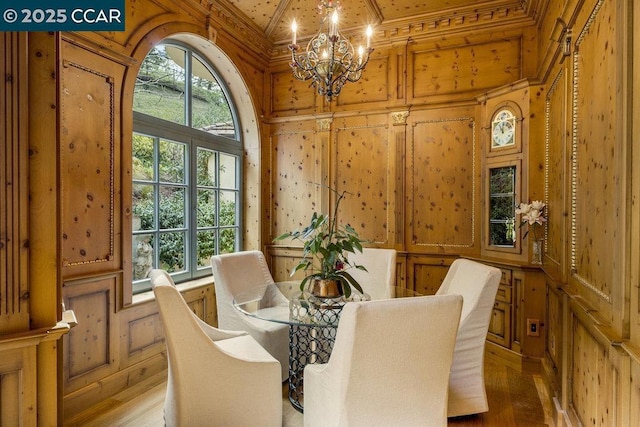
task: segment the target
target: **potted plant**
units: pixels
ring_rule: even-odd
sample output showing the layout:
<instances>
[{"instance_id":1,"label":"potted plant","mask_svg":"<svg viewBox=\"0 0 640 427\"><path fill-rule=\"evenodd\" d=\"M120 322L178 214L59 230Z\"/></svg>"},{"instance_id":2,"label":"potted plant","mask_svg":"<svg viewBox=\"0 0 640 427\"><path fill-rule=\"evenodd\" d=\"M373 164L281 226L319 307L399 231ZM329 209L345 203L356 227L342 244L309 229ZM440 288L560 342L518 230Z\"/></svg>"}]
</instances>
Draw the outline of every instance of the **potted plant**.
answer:
<instances>
[{"instance_id":1,"label":"potted plant","mask_svg":"<svg viewBox=\"0 0 640 427\"><path fill-rule=\"evenodd\" d=\"M340 193L329 187L337 196L333 216L315 212L313 213L310 224L302 229L285 233L277 237L275 241L289 238L303 242L303 257L291 271L291 276L301 270L308 273L303 279L300 285L300 290L305 291L305 285L309 284L311 293L317 296L330 298L343 295L348 298L352 293L351 286L363 294L362 286L349 274L348 269L355 268L366 271L364 266L349 262L348 253L362 252L362 240L354 228L350 224L342 225L338 223L337 217L340 201L347 195L346 190Z\"/></svg>"}]
</instances>

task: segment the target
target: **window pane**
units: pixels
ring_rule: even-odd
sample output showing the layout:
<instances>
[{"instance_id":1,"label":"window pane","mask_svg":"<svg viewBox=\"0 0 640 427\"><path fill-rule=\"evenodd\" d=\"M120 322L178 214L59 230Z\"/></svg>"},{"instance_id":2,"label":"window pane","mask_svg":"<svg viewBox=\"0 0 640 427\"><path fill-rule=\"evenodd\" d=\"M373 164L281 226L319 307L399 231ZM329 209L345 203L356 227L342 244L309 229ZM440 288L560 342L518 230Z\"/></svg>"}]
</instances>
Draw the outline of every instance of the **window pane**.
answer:
<instances>
[{"instance_id":1,"label":"window pane","mask_svg":"<svg viewBox=\"0 0 640 427\"><path fill-rule=\"evenodd\" d=\"M216 186L216 152L199 147L197 150L197 184L203 186Z\"/></svg>"},{"instance_id":2,"label":"window pane","mask_svg":"<svg viewBox=\"0 0 640 427\"><path fill-rule=\"evenodd\" d=\"M186 270L185 269L186 249L185 244L185 232L176 232L174 233L164 233L160 234L160 268L172 273Z\"/></svg>"},{"instance_id":3,"label":"window pane","mask_svg":"<svg viewBox=\"0 0 640 427\"><path fill-rule=\"evenodd\" d=\"M224 188L231 189L238 189L238 180L236 167L237 163L237 157L221 153L220 152L220 186Z\"/></svg>"},{"instance_id":4,"label":"window pane","mask_svg":"<svg viewBox=\"0 0 640 427\"><path fill-rule=\"evenodd\" d=\"M231 226L236 225L236 192L222 191L220 193L220 213L219 226Z\"/></svg>"},{"instance_id":5,"label":"window pane","mask_svg":"<svg viewBox=\"0 0 640 427\"><path fill-rule=\"evenodd\" d=\"M212 227L216 225L216 190L200 189L198 190L197 211L197 227Z\"/></svg>"},{"instance_id":6,"label":"window pane","mask_svg":"<svg viewBox=\"0 0 640 427\"><path fill-rule=\"evenodd\" d=\"M500 223L496 222L492 222L490 225L490 244L496 246L502 246L513 247L515 234L512 221L505 221Z\"/></svg>"},{"instance_id":7,"label":"window pane","mask_svg":"<svg viewBox=\"0 0 640 427\"><path fill-rule=\"evenodd\" d=\"M133 180L145 180L150 181L154 180L154 138L149 136L133 133L133 163Z\"/></svg>"},{"instance_id":8,"label":"window pane","mask_svg":"<svg viewBox=\"0 0 640 427\"><path fill-rule=\"evenodd\" d=\"M233 228L234 229L224 229L220 231L220 244L219 253L230 253L236 251L237 229Z\"/></svg>"},{"instance_id":9,"label":"window pane","mask_svg":"<svg viewBox=\"0 0 640 427\"><path fill-rule=\"evenodd\" d=\"M159 168L160 182L180 183L184 183L186 176L185 170L186 154L186 144L165 140L160 140Z\"/></svg>"},{"instance_id":10,"label":"window pane","mask_svg":"<svg viewBox=\"0 0 640 427\"><path fill-rule=\"evenodd\" d=\"M515 207L515 186L516 166L507 166L490 169L489 202L489 244L494 246L511 247L515 246L515 237L516 235L514 227Z\"/></svg>"},{"instance_id":11,"label":"window pane","mask_svg":"<svg viewBox=\"0 0 640 427\"><path fill-rule=\"evenodd\" d=\"M159 229L176 229L185 227L186 206L185 189L183 188L165 186L161 186L160 189L159 212Z\"/></svg>"},{"instance_id":12,"label":"window pane","mask_svg":"<svg viewBox=\"0 0 640 427\"><path fill-rule=\"evenodd\" d=\"M133 240L133 253L134 275L134 280L139 280L147 278L150 271L153 267L154 263L154 238L152 234L146 234L144 235L136 235Z\"/></svg>"},{"instance_id":13,"label":"window pane","mask_svg":"<svg viewBox=\"0 0 640 427\"><path fill-rule=\"evenodd\" d=\"M217 135L235 138L235 131L233 119L229 105L225 95L222 89L208 67L194 54L192 60L193 75L192 80L192 127Z\"/></svg>"},{"instance_id":14,"label":"window pane","mask_svg":"<svg viewBox=\"0 0 640 427\"><path fill-rule=\"evenodd\" d=\"M184 67L186 54L184 50L178 47L166 45L157 45L146 57L140 69L134 89L133 110L179 124L186 125L185 92L185 71Z\"/></svg>"},{"instance_id":15,"label":"window pane","mask_svg":"<svg viewBox=\"0 0 640 427\"><path fill-rule=\"evenodd\" d=\"M490 194L497 194L514 193L515 191L514 184L515 186L515 166L506 167L496 168L490 169Z\"/></svg>"},{"instance_id":16,"label":"window pane","mask_svg":"<svg viewBox=\"0 0 640 427\"><path fill-rule=\"evenodd\" d=\"M132 183L133 197L132 250L135 293L150 289L149 279L144 277L149 265L169 271L177 283L210 274L210 258L213 254L238 251L242 242L240 205L242 181L240 177L242 146L233 108L224 81L218 78L212 65L180 42L166 41L156 46L142 63L134 93L134 118L132 140Z\"/></svg>"},{"instance_id":17,"label":"window pane","mask_svg":"<svg viewBox=\"0 0 640 427\"><path fill-rule=\"evenodd\" d=\"M215 239L216 232L213 230L206 231L199 231L197 239L197 252L198 268L211 266L210 258L216 253L215 249L216 237Z\"/></svg>"},{"instance_id":18,"label":"window pane","mask_svg":"<svg viewBox=\"0 0 640 427\"><path fill-rule=\"evenodd\" d=\"M154 185L133 184L133 230L151 230L155 228L154 211Z\"/></svg>"},{"instance_id":19,"label":"window pane","mask_svg":"<svg viewBox=\"0 0 640 427\"><path fill-rule=\"evenodd\" d=\"M513 196L505 196L491 197L490 202L491 203L490 208L491 220L505 220L513 218L514 214L514 210L515 202Z\"/></svg>"}]
</instances>

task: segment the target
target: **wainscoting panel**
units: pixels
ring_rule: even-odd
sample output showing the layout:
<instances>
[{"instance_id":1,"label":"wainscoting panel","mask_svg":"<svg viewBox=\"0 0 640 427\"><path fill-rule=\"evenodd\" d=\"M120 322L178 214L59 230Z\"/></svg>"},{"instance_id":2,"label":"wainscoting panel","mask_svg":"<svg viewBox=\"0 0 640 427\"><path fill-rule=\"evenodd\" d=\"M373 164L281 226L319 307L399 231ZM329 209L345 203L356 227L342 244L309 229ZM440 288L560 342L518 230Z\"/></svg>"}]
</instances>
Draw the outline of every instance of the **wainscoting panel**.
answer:
<instances>
[{"instance_id":1,"label":"wainscoting panel","mask_svg":"<svg viewBox=\"0 0 640 427\"><path fill-rule=\"evenodd\" d=\"M118 280L118 275L110 275L100 278L85 279L63 282L63 297L66 308L74 311L78 324L64 339L64 371L63 376L66 390L71 391L86 385L112 371L117 369L118 339L118 333L117 322L114 322L115 308L115 291Z\"/></svg>"},{"instance_id":2,"label":"wainscoting panel","mask_svg":"<svg viewBox=\"0 0 640 427\"><path fill-rule=\"evenodd\" d=\"M455 258L446 258L419 256L407 256L407 279L408 283L407 287L416 291L423 295L432 295L436 293L448 271L450 265Z\"/></svg>"},{"instance_id":3,"label":"wainscoting panel","mask_svg":"<svg viewBox=\"0 0 640 427\"><path fill-rule=\"evenodd\" d=\"M574 425L615 426L635 425L628 419L630 412L629 401L631 397L631 357L622 345L622 339L607 324L597 311L593 310L580 298L571 297L569 308L570 315L569 330L570 336L566 343L570 349L569 373L569 417Z\"/></svg>"},{"instance_id":4,"label":"wainscoting panel","mask_svg":"<svg viewBox=\"0 0 640 427\"><path fill-rule=\"evenodd\" d=\"M37 369L36 360L36 347L32 346L0 352L0 426L35 426L37 422L36 376L31 373Z\"/></svg>"}]
</instances>

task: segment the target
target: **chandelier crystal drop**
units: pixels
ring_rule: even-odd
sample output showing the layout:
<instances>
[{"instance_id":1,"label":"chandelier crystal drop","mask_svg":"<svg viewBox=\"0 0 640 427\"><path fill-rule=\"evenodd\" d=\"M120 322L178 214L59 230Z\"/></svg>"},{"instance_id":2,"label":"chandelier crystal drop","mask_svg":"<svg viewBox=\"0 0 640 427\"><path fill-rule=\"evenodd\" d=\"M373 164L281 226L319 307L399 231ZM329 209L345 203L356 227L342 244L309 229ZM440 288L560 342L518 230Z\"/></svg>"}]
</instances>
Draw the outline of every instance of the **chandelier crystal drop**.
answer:
<instances>
[{"instance_id":1,"label":"chandelier crystal drop","mask_svg":"<svg viewBox=\"0 0 640 427\"><path fill-rule=\"evenodd\" d=\"M366 47L360 46L356 50L349 41L339 32L339 12L341 8L338 0L319 0L318 9L322 17L319 31L308 43L305 51L300 51L300 47L297 43L297 24L295 19L292 24L292 42L289 46L292 59L290 65L293 71L293 76L299 80L311 80L311 85L329 102L340 93L343 85L348 81L354 82L359 80L373 50L370 46L372 32L371 25L366 28Z\"/></svg>"}]
</instances>

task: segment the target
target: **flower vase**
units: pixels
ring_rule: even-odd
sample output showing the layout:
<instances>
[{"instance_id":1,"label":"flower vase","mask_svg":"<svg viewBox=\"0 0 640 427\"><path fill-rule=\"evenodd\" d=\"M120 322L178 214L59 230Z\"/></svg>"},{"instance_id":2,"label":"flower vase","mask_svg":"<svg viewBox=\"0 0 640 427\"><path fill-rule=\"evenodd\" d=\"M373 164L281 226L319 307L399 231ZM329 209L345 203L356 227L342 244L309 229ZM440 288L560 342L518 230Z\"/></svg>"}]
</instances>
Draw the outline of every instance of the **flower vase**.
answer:
<instances>
[{"instance_id":1,"label":"flower vase","mask_svg":"<svg viewBox=\"0 0 640 427\"><path fill-rule=\"evenodd\" d=\"M532 243L532 257L531 264L536 264L541 265L542 263L543 247L544 240L542 239L535 239Z\"/></svg>"}]
</instances>

